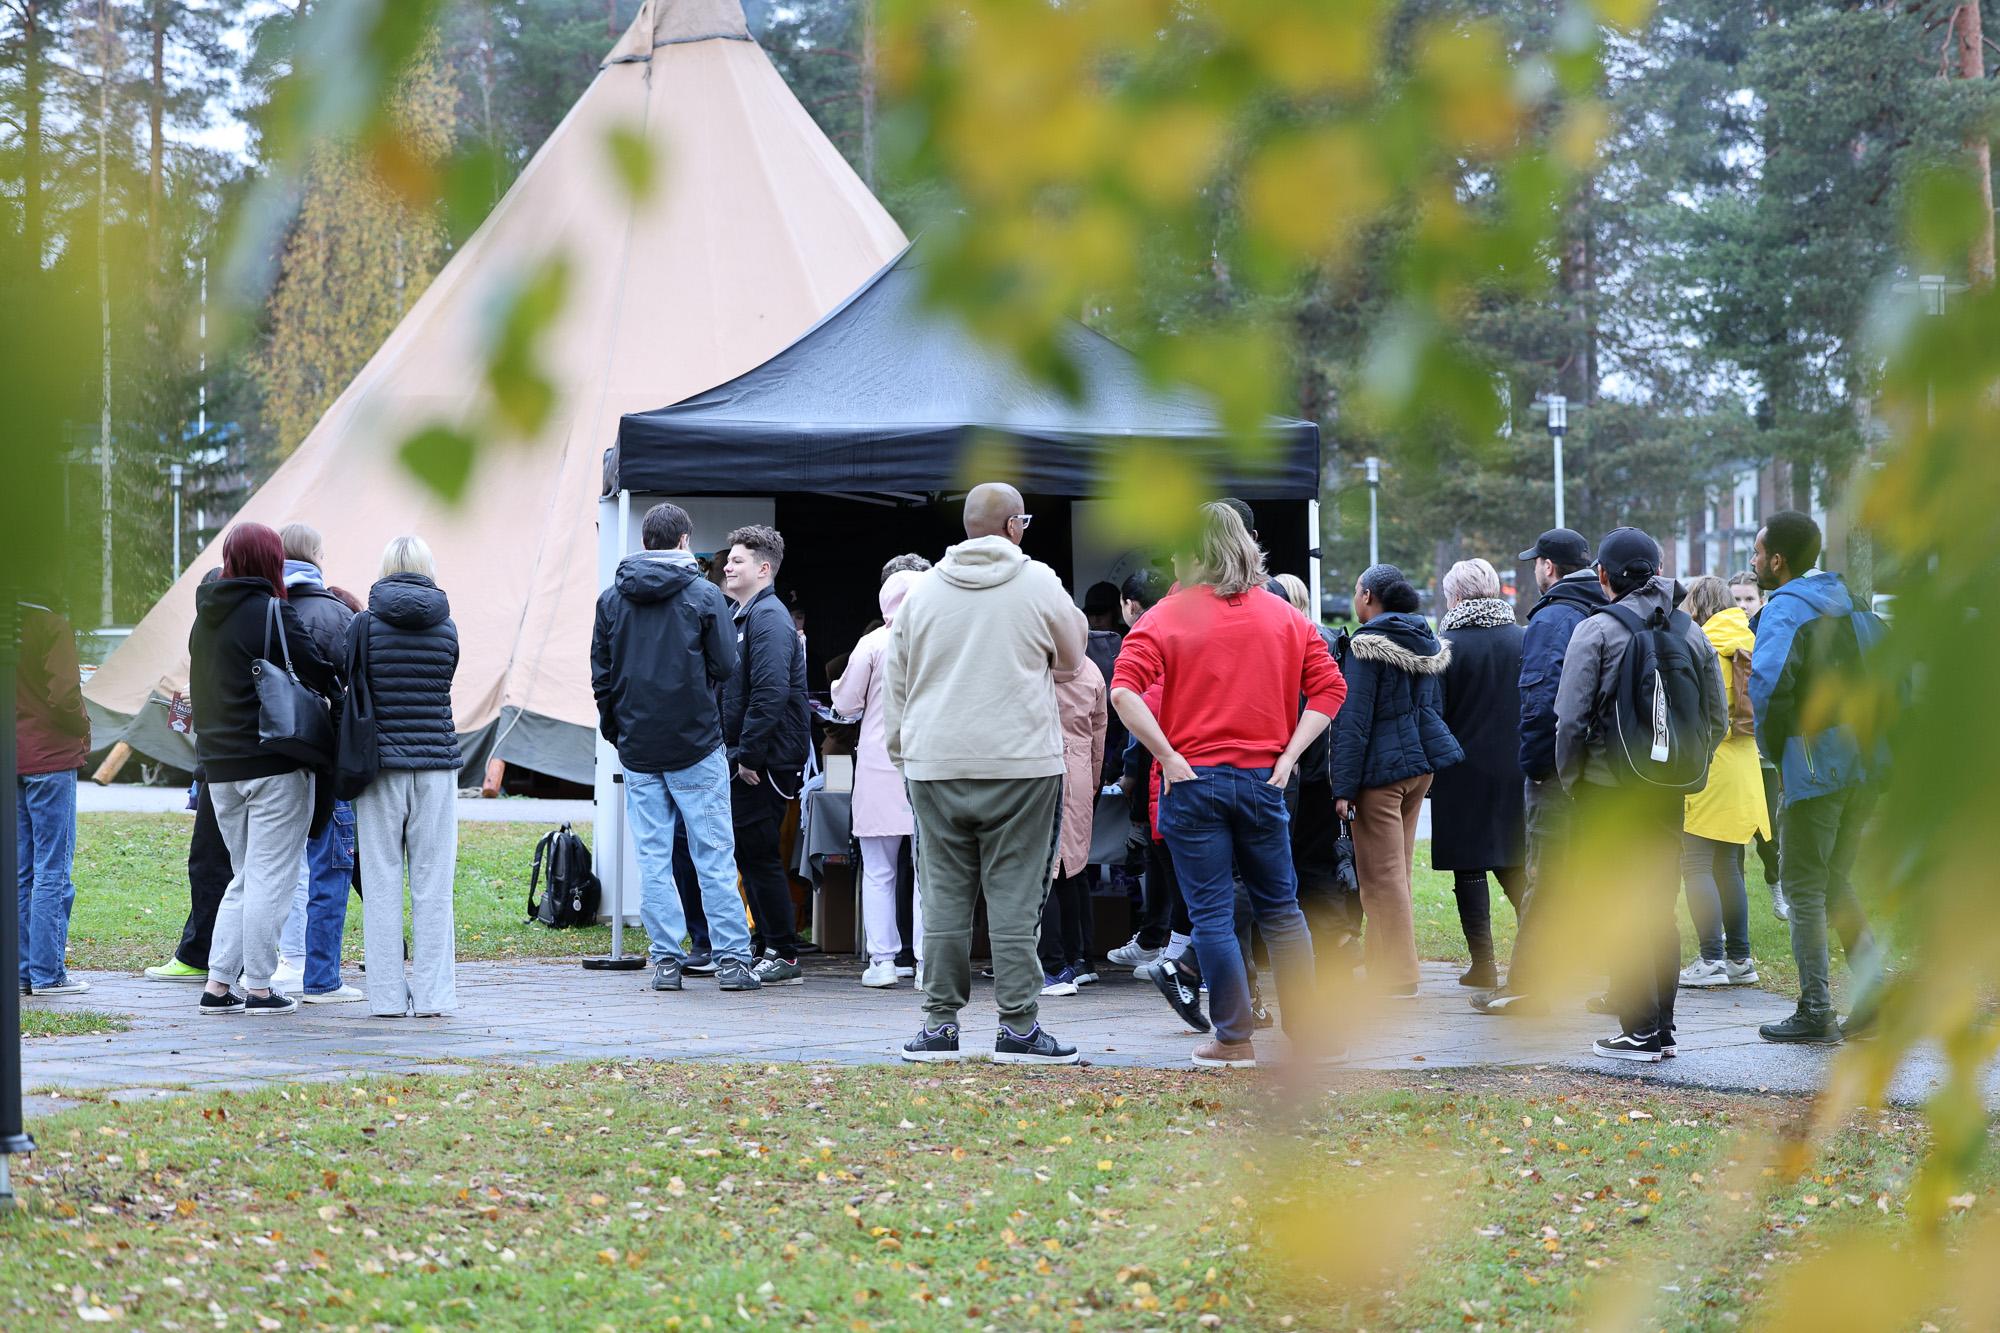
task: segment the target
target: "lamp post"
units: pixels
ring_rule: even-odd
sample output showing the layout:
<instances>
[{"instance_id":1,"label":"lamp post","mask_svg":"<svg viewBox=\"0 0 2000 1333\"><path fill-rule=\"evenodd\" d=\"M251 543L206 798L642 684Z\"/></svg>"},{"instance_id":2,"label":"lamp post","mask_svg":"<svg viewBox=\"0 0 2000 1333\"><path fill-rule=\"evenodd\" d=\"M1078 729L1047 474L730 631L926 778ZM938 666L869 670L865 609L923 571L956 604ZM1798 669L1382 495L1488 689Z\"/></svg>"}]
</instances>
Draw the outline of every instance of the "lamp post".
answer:
<instances>
[{"instance_id":1,"label":"lamp post","mask_svg":"<svg viewBox=\"0 0 2000 1333\"><path fill-rule=\"evenodd\" d=\"M181 540L183 465L179 462L171 462L169 466L169 481L172 503L172 567L174 580L178 580L182 570L182 547Z\"/></svg>"},{"instance_id":2,"label":"lamp post","mask_svg":"<svg viewBox=\"0 0 2000 1333\"><path fill-rule=\"evenodd\" d=\"M1381 458L1369 455L1363 462L1369 497L1369 563L1371 567L1379 562L1379 534L1378 501L1381 477Z\"/></svg>"},{"instance_id":3,"label":"lamp post","mask_svg":"<svg viewBox=\"0 0 2000 1333\"><path fill-rule=\"evenodd\" d=\"M1563 444L1567 428L1567 398L1561 394L1550 394L1544 399L1547 415L1547 425L1553 446L1554 524L1555 528L1566 528Z\"/></svg>"}]
</instances>

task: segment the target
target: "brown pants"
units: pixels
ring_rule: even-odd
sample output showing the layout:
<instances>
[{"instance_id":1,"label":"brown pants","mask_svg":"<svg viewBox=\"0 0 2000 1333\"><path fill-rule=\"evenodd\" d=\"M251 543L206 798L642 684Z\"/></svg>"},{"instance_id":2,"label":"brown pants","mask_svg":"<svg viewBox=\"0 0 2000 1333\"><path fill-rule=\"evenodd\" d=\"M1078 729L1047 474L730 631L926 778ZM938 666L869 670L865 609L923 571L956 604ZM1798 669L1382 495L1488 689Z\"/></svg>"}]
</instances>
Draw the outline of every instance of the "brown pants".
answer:
<instances>
[{"instance_id":1,"label":"brown pants","mask_svg":"<svg viewBox=\"0 0 2000 1333\"><path fill-rule=\"evenodd\" d=\"M1359 792L1352 827L1356 868L1365 927L1364 956L1368 983L1374 987L1401 986L1418 982L1419 974L1413 922L1412 879L1416 833L1422 803L1432 783L1432 775L1426 774Z\"/></svg>"}]
</instances>

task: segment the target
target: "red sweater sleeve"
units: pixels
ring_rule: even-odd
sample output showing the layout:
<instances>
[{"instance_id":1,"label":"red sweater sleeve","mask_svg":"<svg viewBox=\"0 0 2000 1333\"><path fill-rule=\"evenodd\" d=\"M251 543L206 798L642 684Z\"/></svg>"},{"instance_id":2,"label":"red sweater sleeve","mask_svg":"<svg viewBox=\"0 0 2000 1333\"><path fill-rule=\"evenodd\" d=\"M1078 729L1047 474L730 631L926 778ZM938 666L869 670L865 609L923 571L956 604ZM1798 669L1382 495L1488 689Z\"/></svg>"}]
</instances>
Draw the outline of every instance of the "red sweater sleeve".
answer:
<instances>
[{"instance_id":1,"label":"red sweater sleeve","mask_svg":"<svg viewBox=\"0 0 2000 1333\"><path fill-rule=\"evenodd\" d=\"M1114 666L1110 689L1125 689L1143 695L1164 675L1164 646L1159 637L1159 630L1164 618L1158 614L1162 607L1156 606L1129 630L1124 639Z\"/></svg>"},{"instance_id":2,"label":"red sweater sleeve","mask_svg":"<svg viewBox=\"0 0 2000 1333\"><path fill-rule=\"evenodd\" d=\"M1300 680L1300 692L1305 698L1307 708L1320 712L1330 718L1337 714L1347 693L1346 683L1320 635L1308 625L1305 630L1306 645L1303 653Z\"/></svg>"}]
</instances>

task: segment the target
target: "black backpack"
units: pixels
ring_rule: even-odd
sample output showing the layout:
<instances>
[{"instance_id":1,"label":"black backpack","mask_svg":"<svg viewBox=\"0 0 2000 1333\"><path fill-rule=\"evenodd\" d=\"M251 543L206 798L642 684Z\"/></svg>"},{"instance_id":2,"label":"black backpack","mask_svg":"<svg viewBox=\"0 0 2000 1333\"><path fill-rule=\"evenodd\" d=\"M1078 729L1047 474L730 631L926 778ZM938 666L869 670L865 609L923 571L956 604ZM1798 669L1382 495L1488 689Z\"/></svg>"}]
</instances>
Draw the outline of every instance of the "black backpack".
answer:
<instances>
[{"instance_id":1,"label":"black backpack","mask_svg":"<svg viewBox=\"0 0 2000 1333\"><path fill-rule=\"evenodd\" d=\"M1691 794L1705 788L1712 754L1707 713L1709 698L1703 679L1704 665L1689 641L1692 619L1679 610L1644 618L1629 607L1614 603L1597 608L1594 614L1610 614L1632 632L1614 687L1609 714L1600 721L1607 757L1621 785L1630 781Z\"/></svg>"},{"instance_id":2,"label":"black backpack","mask_svg":"<svg viewBox=\"0 0 2000 1333\"><path fill-rule=\"evenodd\" d=\"M596 925L601 893L600 881L593 871L591 850L567 822L545 836L537 843L528 899L528 920L555 929ZM546 855L549 871L549 888L542 897L536 896Z\"/></svg>"}]
</instances>

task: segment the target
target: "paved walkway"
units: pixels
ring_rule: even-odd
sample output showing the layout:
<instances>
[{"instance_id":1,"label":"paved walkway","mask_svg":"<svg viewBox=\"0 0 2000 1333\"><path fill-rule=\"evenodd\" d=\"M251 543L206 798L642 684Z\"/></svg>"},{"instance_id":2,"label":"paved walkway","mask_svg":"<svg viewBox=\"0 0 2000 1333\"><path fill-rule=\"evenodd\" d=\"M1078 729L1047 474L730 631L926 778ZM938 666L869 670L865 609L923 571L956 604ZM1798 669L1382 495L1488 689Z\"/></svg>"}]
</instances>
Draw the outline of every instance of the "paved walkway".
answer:
<instances>
[{"instance_id":1,"label":"paved walkway","mask_svg":"<svg viewBox=\"0 0 2000 1333\"><path fill-rule=\"evenodd\" d=\"M566 821L588 824L593 818L594 805L590 800L561 800L525 797L478 798L461 796L456 805L459 822L526 822L553 825ZM187 813L186 787L155 787L118 783L106 787L85 781L78 786L78 809L81 814L112 812L135 813Z\"/></svg>"},{"instance_id":2,"label":"paved walkway","mask_svg":"<svg viewBox=\"0 0 2000 1333\"><path fill-rule=\"evenodd\" d=\"M135 1098L177 1089L249 1089L276 1082L339 1080L363 1075L462 1072L483 1063L532 1064L623 1058L889 1062L920 1016L911 990L864 990L852 959L813 958L806 985L732 996L697 978L681 994L656 994L645 988L646 972L586 973L572 961L461 963L458 1014L443 1019L373 1019L361 1005L304 1006L292 1017L199 1018L194 985L149 982L128 974L84 973L94 989L88 995L30 1000L29 1004L130 1014L132 1028L113 1035L35 1040L25 1044L25 1087L31 1091L97 1090ZM1546 1066L1734 1090L1807 1093L1821 1085L1832 1056L1825 1048L1777 1047L1759 1041L1755 1024L1790 1012L1790 1001L1753 988L1681 993L1680 1058L1657 1065L1614 1064L1588 1055L1589 1040L1605 1031L1606 1019L1584 1014L1533 1022L1480 1017L1468 1008L1450 966L1427 963L1420 997L1388 1006L1357 1039L1344 1065L1369 1069L1441 1069L1480 1066ZM1118 969L1078 997L1044 1000L1043 1020L1094 1064L1183 1067L1195 1039L1150 988ZM1940 1083L1944 1071L1936 1054L1919 1052L1903 1069L1891 1093L1899 1101L1919 1101ZM980 982L965 1015L967 1050L989 1050L993 1032L990 983ZM2000 1109L2000 1066L1987 1082L1989 1102Z\"/></svg>"}]
</instances>

